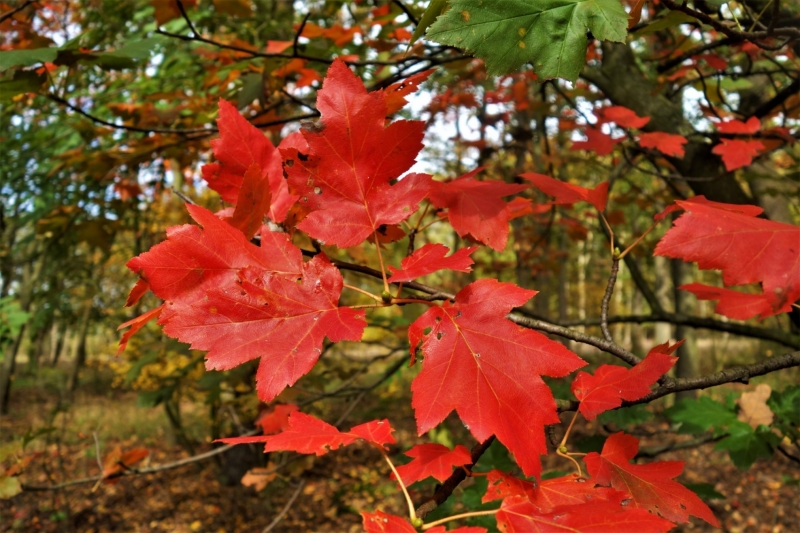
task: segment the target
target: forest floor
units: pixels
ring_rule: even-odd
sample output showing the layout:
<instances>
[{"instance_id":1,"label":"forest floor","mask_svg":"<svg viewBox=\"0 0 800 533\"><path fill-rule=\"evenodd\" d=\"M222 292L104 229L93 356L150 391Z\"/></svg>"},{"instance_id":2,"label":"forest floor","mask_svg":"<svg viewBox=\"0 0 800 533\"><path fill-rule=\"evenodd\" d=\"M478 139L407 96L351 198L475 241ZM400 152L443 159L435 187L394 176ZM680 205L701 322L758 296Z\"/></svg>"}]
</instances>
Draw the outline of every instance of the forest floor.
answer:
<instances>
[{"instance_id":1,"label":"forest floor","mask_svg":"<svg viewBox=\"0 0 800 533\"><path fill-rule=\"evenodd\" d=\"M57 490L32 490L0 503L0 531L157 532L217 532L262 531L279 515L297 489L295 501L270 532L361 532L359 511L380 509L403 516L406 512L404 502L378 452L365 446L352 446L321 457L305 457L293 461L260 492L236 482L225 483L221 472L231 464L213 459L149 475L126 476L113 483L86 482ZM76 479L99 476L96 448L102 446L101 457L118 445L122 451L145 447L150 455L136 467L169 463L190 454L170 441L163 409L136 407L136 394L116 391L108 394L85 386L75 397L66 415L56 417L55 431L32 442L28 449L38 452L20 479L26 486L45 487ZM745 473L736 469L725 454L713 451L713 442L691 449L660 454L657 459L686 461L683 483L709 483L725 498L708 501L727 532L800 532L800 466L779 454L769 460L761 460ZM0 419L0 442L43 425L57 404L52 395L34 387L15 389L11 414ZM418 442L412 417L392 419L398 441L406 448ZM644 447L658 445L665 428L652 421L636 427ZM433 484L416 484L410 494L419 503L432 493ZM716 531L703 522L694 521L673 531ZM545 470L565 467L550 458L545 459ZM594 432L578 424L574 437ZM197 446L195 454L211 449L211 443ZM364 413L355 412L350 417L356 424ZM398 458L402 448L398 446L390 451ZM301 474L305 486L296 489ZM269 457L278 464L285 458ZM459 421L448 420L455 428ZM193 416L190 405L186 417Z\"/></svg>"}]
</instances>

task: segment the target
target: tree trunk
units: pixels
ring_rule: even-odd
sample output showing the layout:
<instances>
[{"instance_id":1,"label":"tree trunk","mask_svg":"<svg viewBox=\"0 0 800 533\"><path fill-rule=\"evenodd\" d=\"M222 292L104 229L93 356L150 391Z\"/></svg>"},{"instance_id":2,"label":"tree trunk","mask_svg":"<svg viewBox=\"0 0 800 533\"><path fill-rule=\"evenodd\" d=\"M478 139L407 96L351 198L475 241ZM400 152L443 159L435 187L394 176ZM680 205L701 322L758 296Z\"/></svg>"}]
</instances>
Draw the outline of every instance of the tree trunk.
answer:
<instances>
[{"instance_id":1,"label":"tree trunk","mask_svg":"<svg viewBox=\"0 0 800 533\"><path fill-rule=\"evenodd\" d=\"M16 357L25 334L26 326L23 325L18 334L13 344L9 345L6 350L5 355L0 371L0 415L4 415L9 414L10 394L16 363Z\"/></svg>"},{"instance_id":2,"label":"tree trunk","mask_svg":"<svg viewBox=\"0 0 800 533\"><path fill-rule=\"evenodd\" d=\"M679 358L675 368L675 376L679 378L686 378L699 376L699 360L696 333L694 329L686 326L678 325L676 329L676 340L686 339L684 344L679 347L676 354ZM685 291L677 289L680 285L692 281L691 268L681 260L674 258L671 262L671 271L674 288L675 312L691 315L695 314L691 301L690 295ZM697 390L677 392L676 401L685 398L693 398L697 396Z\"/></svg>"},{"instance_id":3,"label":"tree trunk","mask_svg":"<svg viewBox=\"0 0 800 533\"><path fill-rule=\"evenodd\" d=\"M72 368L67 383L67 389L71 394L76 388L78 383L80 370L84 365L86 360L86 344L90 323L92 308L92 304L90 300L81 319L81 324L78 336L77 346L75 351L75 355Z\"/></svg>"},{"instance_id":4,"label":"tree trunk","mask_svg":"<svg viewBox=\"0 0 800 533\"><path fill-rule=\"evenodd\" d=\"M655 257L654 271L655 270L656 285L655 289L656 297L663 308L668 311L672 308L670 294L672 289L671 284L670 266L667 257ZM656 322L655 327L654 344L659 344L668 341L672 338L672 327L669 323L663 322Z\"/></svg>"}]
</instances>

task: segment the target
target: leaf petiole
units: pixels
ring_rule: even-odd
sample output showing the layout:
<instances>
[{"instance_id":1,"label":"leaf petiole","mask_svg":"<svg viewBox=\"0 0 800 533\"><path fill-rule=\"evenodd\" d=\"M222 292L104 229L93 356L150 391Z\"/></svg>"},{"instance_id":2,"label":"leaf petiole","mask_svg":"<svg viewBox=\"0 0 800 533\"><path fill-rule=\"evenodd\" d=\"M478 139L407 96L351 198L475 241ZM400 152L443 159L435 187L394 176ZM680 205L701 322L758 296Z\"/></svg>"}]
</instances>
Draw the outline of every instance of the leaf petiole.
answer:
<instances>
[{"instance_id":1,"label":"leaf petiole","mask_svg":"<svg viewBox=\"0 0 800 533\"><path fill-rule=\"evenodd\" d=\"M380 297L360 288L346 284L343 284L343 287L360 293L365 295L369 297L378 302L382 302L382 299Z\"/></svg>"},{"instance_id":2,"label":"leaf petiole","mask_svg":"<svg viewBox=\"0 0 800 533\"><path fill-rule=\"evenodd\" d=\"M420 528L424 531L431 529L439 525L452 521L467 518L492 515L496 514L500 509L492 509L494 510L478 511L464 513L440 519L430 523L424 525Z\"/></svg>"},{"instance_id":3,"label":"leaf petiole","mask_svg":"<svg viewBox=\"0 0 800 533\"><path fill-rule=\"evenodd\" d=\"M382 446L373 445L380 450L382 455L386 461L399 484L405 497L409 512L409 516L412 522L416 521L417 519L415 508L406 487L403 482L401 477L393 463L386 453Z\"/></svg>"}]
</instances>

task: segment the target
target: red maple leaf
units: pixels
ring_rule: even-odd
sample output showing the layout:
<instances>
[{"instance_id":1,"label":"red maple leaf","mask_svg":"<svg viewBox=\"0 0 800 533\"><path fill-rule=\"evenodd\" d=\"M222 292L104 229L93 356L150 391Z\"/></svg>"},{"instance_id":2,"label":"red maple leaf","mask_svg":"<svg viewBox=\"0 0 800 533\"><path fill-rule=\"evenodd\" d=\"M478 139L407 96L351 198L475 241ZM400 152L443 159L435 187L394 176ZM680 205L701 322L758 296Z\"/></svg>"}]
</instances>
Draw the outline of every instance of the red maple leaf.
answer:
<instances>
[{"instance_id":1,"label":"red maple leaf","mask_svg":"<svg viewBox=\"0 0 800 533\"><path fill-rule=\"evenodd\" d=\"M220 99L218 125L221 137L211 142L214 154L218 162L205 165L201 169L204 178L212 189L219 193L224 201L235 205L240 199L240 193L246 172L254 163L260 168L261 180L256 180L249 185L250 195L257 187L264 191L270 191L271 201L269 216L274 222L281 222L297 197L289 194L288 187L283 177L282 162L280 153L263 133L244 118L235 107L224 99ZM303 142L297 135L291 135L282 142L279 148L286 148ZM259 197L265 196L267 192L258 192Z\"/></svg>"},{"instance_id":2,"label":"red maple leaf","mask_svg":"<svg viewBox=\"0 0 800 533\"><path fill-rule=\"evenodd\" d=\"M720 133L731 134L753 134L759 131L761 124L760 120L756 117L751 117L746 123L738 120L729 120L724 122L716 123L715 126Z\"/></svg>"},{"instance_id":3,"label":"red maple leaf","mask_svg":"<svg viewBox=\"0 0 800 533\"><path fill-rule=\"evenodd\" d=\"M742 204L730 204L712 201L707 199L704 195L698 195L682 201L698 204L702 204L721 209L754 217L759 215L763 212L762 208L754 205ZM673 203L665 208L664 210L654 216L654 219L658 221L663 220L668 214L684 209L677 203Z\"/></svg>"},{"instance_id":4,"label":"red maple leaf","mask_svg":"<svg viewBox=\"0 0 800 533\"><path fill-rule=\"evenodd\" d=\"M725 209L689 201L676 201L685 211L656 246L654 254L696 262L701 269L718 269L722 271L724 285L730 286L762 282L762 292L770 302L774 313L787 312L791 304L800 298L800 227L767 220L751 216L756 210L748 210L748 214L737 212L742 206L731 206Z\"/></svg>"},{"instance_id":5,"label":"red maple leaf","mask_svg":"<svg viewBox=\"0 0 800 533\"><path fill-rule=\"evenodd\" d=\"M580 371L572 383L571 388L580 403L578 411L588 420L592 420L601 413L619 407L623 400L632 401L642 398L650 392L650 386L654 383L675 364L677 358L670 355L683 341L671 346L667 343L654 347L640 363L629 369L621 366L609 365L601 365L593 375Z\"/></svg>"},{"instance_id":6,"label":"red maple leaf","mask_svg":"<svg viewBox=\"0 0 800 533\"><path fill-rule=\"evenodd\" d=\"M268 402L312 369L320 356L323 340L326 336L333 342L344 340L360 340L365 326L363 311L337 306L343 283L341 273L321 254L302 266L300 282L277 275L265 274L263 270L251 267L241 270L236 284L206 290L204 299L196 301L175 301L162 316L160 322L167 334L190 344L191 348L208 351L205 368L217 370L228 370L253 359L261 358L256 376L259 399Z\"/></svg>"},{"instance_id":7,"label":"red maple leaf","mask_svg":"<svg viewBox=\"0 0 800 533\"><path fill-rule=\"evenodd\" d=\"M493 470L487 473L487 489L481 501L485 503L514 496L520 496L532 500L536 499L536 493L537 487L535 483L521 479L501 471L497 470Z\"/></svg>"},{"instance_id":8,"label":"red maple leaf","mask_svg":"<svg viewBox=\"0 0 800 533\"><path fill-rule=\"evenodd\" d=\"M382 448L387 444L393 444L396 442L392 434L394 430L386 419L371 421L351 428L349 433L374 445Z\"/></svg>"},{"instance_id":9,"label":"red maple leaf","mask_svg":"<svg viewBox=\"0 0 800 533\"><path fill-rule=\"evenodd\" d=\"M323 455L342 446L346 446L360 440L364 440L377 447L383 448L385 444L390 444L396 442L392 435L393 429L387 420L376 420L352 427L349 432L342 432L335 427L317 418L299 411L294 411L289 414L287 427L278 434L218 439L216 442L231 444L265 443L265 452L280 451L292 451L297 453Z\"/></svg>"},{"instance_id":10,"label":"red maple leaf","mask_svg":"<svg viewBox=\"0 0 800 533\"><path fill-rule=\"evenodd\" d=\"M130 339L135 334L150 321L158 317L161 313L164 307L163 304L132 319L118 326L117 331L124 329L128 327L132 328L123 334L120 340L117 355L121 354L125 350Z\"/></svg>"},{"instance_id":11,"label":"red maple leaf","mask_svg":"<svg viewBox=\"0 0 800 533\"><path fill-rule=\"evenodd\" d=\"M130 470L132 466L142 461L149 455L149 451L144 448L133 448L123 452L120 446L117 446L103 458L103 469L102 476L107 484L116 484L119 480L113 478L125 471Z\"/></svg>"},{"instance_id":12,"label":"red maple leaf","mask_svg":"<svg viewBox=\"0 0 800 533\"><path fill-rule=\"evenodd\" d=\"M606 207L609 186L609 182L603 182L593 189L590 189L576 185L570 184L541 174L533 173L525 173L520 176L531 182L534 186L549 196L556 197L554 204L572 204L583 201L590 203L600 211L603 212Z\"/></svg>"},{"instance_id":13,"label":"red maple leaf","mask_svg":"<svg viewBox=\"0 0 800 533\"><path fill-rule=\"evenodd\" d=\"M540 204L536 205L529 199L517 197L507 203L507 207L510 214L510 220L516 219L529 214L541 214L541 212L549 212L551 208L549 204L544 206Z\"/></svg>"},{"instance_id":14,"label":"red maple leaf","mask_svg":"<svg viewBox=\"0 0 800 533\"><path fill-rule=\"evenodd\" d=\"M683 523L688 521L689 514L704 520L716 528L721 526L709 508L697 495L674 480L683 470L683 462L665 461L646 464L631 464L630 460L634 458L638 450L638 439L620 432L610 436L606 441L601 454L593 452L583 457L589 472L597 484L612 487L629 495L632 501L628 507L635 507L654 512L673 522Z\"/></svg>"},{"instance_id":15,"label":"red maple leaf","mask_svg":"<svg viewBox=\"0 0 800 533\"><path fill-rule=\"evenodd\" d=\"M258 232L264 222L264 217L270 212L271 194L268 187L264 187L260 165L253 163L244 174L242 184L238 194L236 205L229 223L241 231L246 237L251 238Z\"/></svg>"},{"instance_id":16,"label":"red maple leaf","mask_svg":"<svg viewBox=\"0 0 800 533\"><path fill-rule=\"evenodd\" d=\"M264 435L270 435L278 433L287 429L288 425L289 415L294 412L299 410L298 406L294 404L279 404L274 406L271 410L264 412L256 419L255 424L261 428Z\"/></svg>"},{"instance_id":17,"label":"red maple leaf","mask_svg":"<svg viewBox=\"0 0 800 533\"><path fill-rule=\"evenodd\" d=\"M308 155L297 148L282 149L289 186L300 198L299 203L308 215L296 226L315 239L344 248L358 245L368 238L382 225L398 224L410 216L427 193L430 179L427 174L409 174L390 186L390 181L397 179L410 168L422 146L424 122L399 120L385 127L386 94L382 91L368 93L360 79L355 76L341 60L336 60L330 68L316 101L322 116L320 125L301 131L308 145Z\"/></svg>"},{"instance_id":18,"label":"red maple leaf","mask_svg":"<svg viewBox=\"0 0 800 533\"><path fill-rule=\"evenodd\" d=\"M415 446L404 454L414 459L410 462L397 468L404 485L408 486L416 482L431 476L441 482L448 478L452 472L453 467L457 467L473 463L469 450L465 447L459 444L452 451L444 445L432 443L426 443Z\"/></svg>"},{"instance_id":19,"label":"red maple leaf","mask_svg":"<svg viewBox=\"0 0 800 533\"><path fill-rule=\"evenodd\" d=\"M337 307L343 284L340 272L321 254L308 263L303 263L301 253L284 234L270 232L262 227L260 248L251 244L243 234L205 209L189 205L190 214L203 228L192 225L169 228L167 240L128 262L128 266L150 282L151 291L168 302L159 321L168 335L191 344L192 348L208 351L206 365L208 369L227 370L253 359L262 358L256 375L259 397L266 403L310 370L319 358L324 336L335 342L342 340L360 340L365 324L362 311Z\"/></svg>"},{"instance_id":20,"label":"red maple leaf","mask_svg":"<svg viewBox=\"0 0 800 533\"><path fill-rule=\"evenodd\" d=\"M619 127L630 128L641 128L650 121L650 117L640 117L632 110L622 106L612 106L610 107L598 109L598 114L601 121L606 122L615 122Z\"/></svg>"},{"instance_id":21,"label":"red maple leaf","mask_svg":"<svg viewBox=\"0 0 800 533\"><path fill-rule=\"evenodd\" d=\"M388 267L392 274L388 281L395 282L409 281L445 269L463 272L471 272L471 265L475 262L469 257L478 247L468 247L460 249L448 257L444 257L450 249L443 245L430 243L417 250L410 256L401 261L402 269L396 269L390 266Z\"/></svg>"},{"instance_id":22,"label":"red maple leaf","mask_svg":"<svg viewBox=\"0 0 800 533\"><path fill-rule=\"evenodd\" d=\"M491 279L483 279L468 285L457 294L454 303L445 302L443 306L430 308L409 327L409 336L412 352L422 340L423 368L412 384L413 401L418 430L420 435L441 423L454 408L463 422L477 440L482 442L494 434L513 454L526 475L538 475L541 469L539 455L547 453L544 432L544 425L559 423L552 393L540 376L563 377L586 363L562 345L534 331L517 326L504 317L510 310L527 302L536 292Z\"/></svg>"},{"instance_id":23,"label":"red maple leaf","mask_svg":"<svg viewBox=\"0 0 800 533\"><path fill-rule=\"evenodd\" d=\"M248 267L257 267L270 272L290 277L299 275L302 268L302 255L299 249L293 245L286 234L262 230L260 247L253 245L242 233L200 206L186 205L190 214L203 228L190 224L168 228L166 240L128 262L127 266L149 283L150 289L159 298L170 301L203 293L205 289L235 281L238 270Z\"/></svg>"},{"instance_id":24,"label":"red maple leaf","mask_svg":"<svg viewBox=\"0 0 800 533\"><path fill-rule=\"evenodd\" d=\"M652 514L642 509L632 508L619 501L593 500L576 505L565 505L548 512L541 512L531 501L521 498L511 498L504 501L496 516L498 525L504 533L527 533L535 531L545 533L605 533L613 531L634 531L638 533L665 533L674 527L673 523Z\"/></svg>"},{"instance_id":25,"label":"red maple leaf","mask_svg":"<svg viewBox=\"0 0 800 533\"><path fill-rule=\"evenodd\" d=\"M150 290L149 283L145 280L140 278L136 283L130 292L125 304L125 307L129 307L135 305L141 298L145 294Z\"/></svg>"},{"instance_id":26,"label":"red maple leaf","mask_svg":"<svg viewBox=\"0 0 800 533\"><path fill-rule=\"evenodd\" d=\"M414 92L418 89L419 85L423 82L433 73L433 69L429 69L421 72L416 73L399 82L397 82L387 87L385 91L386 97L387 115L394 114L407 104L408 102L405 96Z\"/></svg>"},{"instance_id":27,"label":"red maple leaf","mask_svg":"<svg viewBox=\"0 0 800 533\"><path fill-rule=\"evenodd\" d=\"M580 150L594 151L597 155L602 156L610 154L613 150L615 144L619 143L622 139L614 139L609 135L604 133L600 130L593 127L587 127L584 131L588 141L576 141L572 143L571 150L575 151Z\"/></svg>"},{"instance_id":28,"label":"red maple leaf","mask_svg":"<svg viewBox=\"0 0 800 533\"><path fill-rule=\"evenodd\" d=\"M431 182L429 197L435 207L448 210L447 215L450 223L460 236L470 235L474 240L486 244L497 251L502 251L506 244L509 230L508 223L512 215L507 203L502 198L528 189L527 185L512 184L496 181L478 181L473 177L484 168L480 167L449 182Z\"/></svg>"},{"instance_id":29,"label":"red maple leaf","mask_svg":"<svg viewBox=\"0 0 800 533\"><path fill-rule=\"evenodd\" d=\"M761 319L778 313L791 311L791 303L787 302L781 309L774 310L769 298L763 294L750 294L728 289L710 286L699 283L692 283L683 285L677 288L693 293L698 300L719 300L714 310L717 313L733 319L746 320L760 315Z\"/></svg>"},{"instance_id":30,"label":"red maple leaf","mask_svg":"<svg viewBox=\"0 0 800 533\"><path fill-rule=\"evenodd\" d=\"M684 146L688 141L683 135L670 134L662 132L650 132L640 134L638 139L641 146L645 148L655 149L666 155L683 158L685 154Z\"/></svg>"},{"instance_id":31,"label":"red maple leaf","mask_svg":"<svg viewBox=\"0 0 800 533\"><path fill-rule=\"evenodd\" d=\"M541 512L550 512L560 507L585 503L591 500L612 500L619 501L628 496L614 489L598 486L591 481L573 474L542 481L531 500Z\"/></svg>"},{"instance_id":32,"label":"red maple leaf","mask_svg":"<svg viewBox=\"0 0 800 533\"><path fill-rule=\"evenodd\" d=\"M758 155L760 150L765 148L761 142L756 140L720 139L721 143L717 145L712 149L712 153L720 155L727 171L731 171L751 164L754 157Z\"/></svg>"},{"instance_id":33,"label":"red maple leaf","mask_svg":"<svg viewBox=\"0 0 800 533\"><path fill-rule=\"evenodd\" d=\"M362 512L362 524L366 533L417 533L417 529L407 520L401 517L383 512L379 510L372 513Z\"/></svg>"}]
</instances>

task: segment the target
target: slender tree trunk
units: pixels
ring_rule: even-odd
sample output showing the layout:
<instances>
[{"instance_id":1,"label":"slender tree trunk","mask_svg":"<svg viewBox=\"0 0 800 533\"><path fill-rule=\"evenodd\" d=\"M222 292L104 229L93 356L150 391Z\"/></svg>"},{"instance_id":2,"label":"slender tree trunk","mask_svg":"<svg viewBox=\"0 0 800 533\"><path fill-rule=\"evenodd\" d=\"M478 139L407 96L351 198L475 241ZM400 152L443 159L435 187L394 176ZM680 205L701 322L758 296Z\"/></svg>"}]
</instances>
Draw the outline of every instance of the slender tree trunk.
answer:
<instances>
[{"instance_id":1,"label":"slender tree trunk","mask_svg":"<svg viewBox=\"0 0 800 533\"><path fill-rule=\"evenodd\" d=\"M85 364L87 352L86 348L86 344L90 323L92 308L91 298L82 316L73 365L67 383L67 390L72 393L76 388L78 383L80 370Z\"/></svg>"},{"instance_id":2,"label":"slender tree trunk","mask_svg":"<svg viewBox=\"0 0 800 533\"><path fill-rule=\"evenodd\" d=\"M655 291L656 297L663 308L668 311L672 307L670 298L672 289L669 260L664 257L655 257L655 272L656 284ZM672 338L672 326L668 323L658 321L655 325L655 335L654 344L660 344L669 340Z\"/></svg>"},{"instance_id":3,"label":"slender tree trunk","mask_svg":"<svg viewBox=\"0 0 800 533\"><path fill-rule=\"evenodd\" d=\"M48 323L46 326L42 327L36 332L35 337L31 338L31 343L28 352L28 372L31 374L35 374L38 369L41 358L44 351L45 342L48 336L48 333L50 329L50 325Z\"/></svg>"},{"instance_id":4,"label":"slender tree trunk","mask_svg":"<svg viewBox=\"0 0 800 533\"><path fill-rule=\"evenodd\" d=\"M26 326L22 326L14 342L6 350L4 360L0 369L0 415L5 415L9 413L10 395L16 363L16 357L25 334L26 330Z\"/></svg>"},{"instance_id":5,"label":"slender tree trunk","mask_svg":"<svg viewBox=\"0 0 800 533\"><path fill-rule=\"evenodd\" d=\"M675 368L675 375L679 378L695 377L700 375L699 368L699 361L696 332L693 328L680 325L676 327L676 340L686 339L684 344L678 348L677 354L679 358ZM689 265L678 259L672 259L671 264L671 271L674 288L675 311L689 315L694 314L689 294L676 288L681 285L690 281L691 271ZM676 400L684 398L693 398L697 396L697 390L677 392Z\"/></svg>"}]
</instances>

